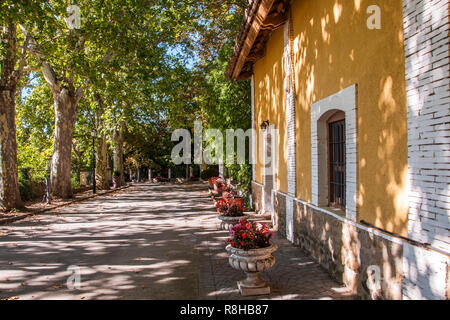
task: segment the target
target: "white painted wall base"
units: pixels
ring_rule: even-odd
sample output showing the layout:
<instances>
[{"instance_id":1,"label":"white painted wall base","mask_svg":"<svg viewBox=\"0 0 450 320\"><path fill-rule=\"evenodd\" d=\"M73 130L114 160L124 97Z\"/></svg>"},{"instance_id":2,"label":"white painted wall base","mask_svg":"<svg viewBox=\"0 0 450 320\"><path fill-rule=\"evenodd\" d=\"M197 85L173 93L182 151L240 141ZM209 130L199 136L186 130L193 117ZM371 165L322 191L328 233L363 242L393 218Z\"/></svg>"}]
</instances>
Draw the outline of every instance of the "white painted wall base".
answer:
<instances>
[{"instance_id":1,"label":"white painted wall base","mask_svg":"<svg viewBox=\"0 0 450 320\"><path fill-rule=\"evenodd\" d=\"M292 243L294 243L294 198L287 196L286 199L286 238Z\"/></svg>"},{"instance_id":2,"label":"white painted wall base","mask_svg":"<svg viewBox=\"0 0 450 320\"><path fill-rule=\"evenodd\" d=\"M403 248L403 269L404 277L402 286L403 300L443 300L447 299L448 281L447 277L450 264L450 258L447 256L436 251L414 246L408 243L404 243Z\"/></svg>"}]
</instances>

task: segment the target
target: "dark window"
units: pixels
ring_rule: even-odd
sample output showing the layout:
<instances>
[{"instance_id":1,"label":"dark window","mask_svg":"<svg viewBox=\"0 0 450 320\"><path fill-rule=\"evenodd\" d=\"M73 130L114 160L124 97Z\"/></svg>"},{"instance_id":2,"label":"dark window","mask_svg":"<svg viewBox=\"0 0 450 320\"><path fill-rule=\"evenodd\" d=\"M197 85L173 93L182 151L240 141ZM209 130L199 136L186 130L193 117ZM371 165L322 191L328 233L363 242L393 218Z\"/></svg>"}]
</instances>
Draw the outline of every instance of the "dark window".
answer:
<instances>
[{"instance_id":1,"label":"dark window","mask_svg":"<svg viewBox=\"0 0 450 320\"><path fill-rule=\"evenodd\" d=\"M336 121L329 122L329 134L328 132L329 144L329 192L330 206L338 208L345 209L345 205L346 201L345 196L345 189L346 173L345 162L346 158L345 147L345 119Z\"/></svg>"}]
</instances>

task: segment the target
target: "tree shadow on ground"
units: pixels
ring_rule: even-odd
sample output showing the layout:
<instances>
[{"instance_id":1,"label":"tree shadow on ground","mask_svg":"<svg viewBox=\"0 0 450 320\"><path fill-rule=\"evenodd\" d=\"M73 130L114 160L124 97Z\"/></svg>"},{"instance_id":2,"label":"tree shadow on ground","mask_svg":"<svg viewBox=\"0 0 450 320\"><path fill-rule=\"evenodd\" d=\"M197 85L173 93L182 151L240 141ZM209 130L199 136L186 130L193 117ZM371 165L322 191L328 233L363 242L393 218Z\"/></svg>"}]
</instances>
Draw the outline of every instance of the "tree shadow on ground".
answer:
<instances>
[{"instance_id":1,"label":"tree shadow on ground","mask_svg":"<svg viewBox=\"0 0 450 320\"><path fill-rule=\"evenodd\" d=\"M53 213L37 217L34 221L26 220L11 226L0 228L0 232L7 232L0 240L0 299L15 296L25 299L154 299L160 300L211 299L241 299L236 287L236 281L243 278L244 274L231 268L228 264L228 255L225 251L227 231L218 231L219 223L211 199L199 200L198 191L192 191L192 186L159 186L155 189L162 193L158 200L148 200L141 194L155 191L154 186L138 185L129 190L127 194L111 197L107 196L57 210ZM260 298L287 299L343 299L348 297L332 279L311 259L283 240L275 239L281 244L276 256L278 261L275 267L262 276L272 284L272 296ZM81 271L81 288L69 291L66 283L72 274L68 266L78 266ZM176 193L175 198L166 197L165 193ZM194 190L206 191L203 186ZM117 206L117 201L128 205Z\"/></svg>"}]
</instances>

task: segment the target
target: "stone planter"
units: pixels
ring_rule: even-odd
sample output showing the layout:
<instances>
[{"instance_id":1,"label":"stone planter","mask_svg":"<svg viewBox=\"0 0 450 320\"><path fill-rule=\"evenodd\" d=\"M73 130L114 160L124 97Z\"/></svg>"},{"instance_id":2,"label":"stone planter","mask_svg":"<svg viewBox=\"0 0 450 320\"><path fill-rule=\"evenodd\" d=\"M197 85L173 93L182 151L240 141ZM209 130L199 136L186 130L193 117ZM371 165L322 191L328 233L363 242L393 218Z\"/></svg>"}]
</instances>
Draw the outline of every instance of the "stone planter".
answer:
<instances>
[{"instance_id":1,"label":"stone planter","mask_svg":"<svg viewBox=\"0 0 450 320\"><path fill-rule=\"evenodd\" d=\"M221 221L220 229L223 230L229 230L230 228L230 227L234 226L239 223L240 220L242 219L246 220L248 217L248 215L244 215L235 217L232 217L220 215L218 217Z\"/></svg>"},{"instance_id":2,"label":"stone planter","mask_svg":"<svg viewBox=\"0 0 450 320\"><path fill-rule=\"evenodd\" d=\"M226 247L227 252L230 254L229 263L234 269L244 271L247 277L245 280L238 281L237 285L242 296L249 296L266 295L270 294L270 286L263 280L259 277L259 273L268 270L274 266L276 259L272 253L278 249L277 244L272 244L270 247L245 251L245 250L235 248L230 245Z\"/></svg>"}]
</instances>

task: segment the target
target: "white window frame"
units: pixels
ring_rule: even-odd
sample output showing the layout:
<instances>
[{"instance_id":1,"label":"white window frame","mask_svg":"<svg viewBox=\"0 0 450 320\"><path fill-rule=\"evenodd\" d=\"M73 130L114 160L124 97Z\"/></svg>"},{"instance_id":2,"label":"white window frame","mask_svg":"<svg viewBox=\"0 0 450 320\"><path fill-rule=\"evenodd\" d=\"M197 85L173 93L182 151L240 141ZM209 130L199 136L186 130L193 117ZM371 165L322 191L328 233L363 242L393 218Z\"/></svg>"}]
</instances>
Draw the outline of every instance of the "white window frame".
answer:
<instances>
[{"instance_id":1,"label":"white window frame","mask_svg":"<svg viewBox=\"0 0 450 320\"><path fill-rule=\"evenodd\" d=\"M319 163L324 163L324 156L327 160L327 153L323 149L327 147L326 134L323 138L323 133L320 127L321 118L327 113L334 111L343 111L345 115L346 145L346 204L345 209L346 217L353 221L357 221L357 127L356 123L357 87L355 84L340 91L322 100L316 102L311 105L311 127L312 157L312 201L315 206L326 206L324 199L328 199L328 179L324 180L324 175L319 173L325 172L328 177L328 165L324 168L319 168Z\"/></svg>"}]
</instances>

